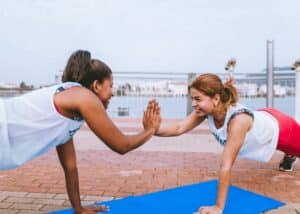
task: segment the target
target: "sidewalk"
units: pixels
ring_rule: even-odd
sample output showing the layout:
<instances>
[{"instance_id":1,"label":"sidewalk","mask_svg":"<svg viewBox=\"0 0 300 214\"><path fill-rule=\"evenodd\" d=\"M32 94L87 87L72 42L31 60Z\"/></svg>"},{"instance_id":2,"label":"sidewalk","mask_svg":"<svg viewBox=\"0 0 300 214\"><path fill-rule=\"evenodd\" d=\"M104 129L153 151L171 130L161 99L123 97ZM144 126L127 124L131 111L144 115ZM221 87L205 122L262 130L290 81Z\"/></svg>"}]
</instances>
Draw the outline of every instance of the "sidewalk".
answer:
<instances>
[{"instance_id":1,"label":"sidewalk","mask_svg":"<svg viewBox=\"0 0 300 214\"><path fill-rule=\"evenodd\" d=\"M138 195L169 188L203 181L216 178L219 166L221 149L209 133L205 125L201 125L195 130L185 135L174 138L162 138L154 137L146 144L134 151L122 156L111 151L89 131L87 127L83 127L76 135L75 142L80 180L80 190L84 204L131 195ZM13 213L20 214L43 213L71 206L66 196L63 172L57 159L55 151L53 151L17 169L0 172L0 213ZM280 209L269 212L267 214L283 213L300 214L300 163L294 172L284 173L277 170L282 154L277 153L269 163L264 164L253 161L238 159L233 171L232 184L285 202L289 205ZM131 119L114 120L120 128L128 133L135 132L141 129L139 120ZM172 123L173 119L165 122Z\"/></svg>"}]
</instances>

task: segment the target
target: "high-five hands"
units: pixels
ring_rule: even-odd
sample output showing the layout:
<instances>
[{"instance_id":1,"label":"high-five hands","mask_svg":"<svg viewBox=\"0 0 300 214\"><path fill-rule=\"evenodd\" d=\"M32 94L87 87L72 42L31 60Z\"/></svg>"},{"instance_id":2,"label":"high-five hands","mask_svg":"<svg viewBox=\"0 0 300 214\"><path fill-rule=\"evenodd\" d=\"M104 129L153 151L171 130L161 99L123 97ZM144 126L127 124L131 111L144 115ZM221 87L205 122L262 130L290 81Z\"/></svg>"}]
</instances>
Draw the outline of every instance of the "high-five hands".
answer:
<instances>
[{"instance_id":1,"label":"high-five hands","mask_svg":"<svg viewBox=\"0 0 300 214\"><path fill-rule=\"evenodd\" d=\"M148 101L148 105L145 111L144 112L143 121L143 125L145 130L149 129L154 128L155 132L156 133L159 129L161 122L160 112L160 108L158 103L155 99Z\"/></svg>"}]
</instances>

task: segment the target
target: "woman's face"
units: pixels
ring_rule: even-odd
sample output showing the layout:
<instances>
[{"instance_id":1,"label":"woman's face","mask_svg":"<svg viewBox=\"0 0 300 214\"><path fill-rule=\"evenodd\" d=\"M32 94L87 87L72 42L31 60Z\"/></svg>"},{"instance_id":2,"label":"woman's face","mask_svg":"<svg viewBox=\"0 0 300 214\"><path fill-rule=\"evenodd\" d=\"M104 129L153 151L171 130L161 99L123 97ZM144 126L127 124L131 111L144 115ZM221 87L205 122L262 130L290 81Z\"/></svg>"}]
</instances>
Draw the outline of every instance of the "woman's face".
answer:
<instances>
[{"instance_id":1,"label":"woman's face","mask_svg":"<svg viewBox=\"0 0 300 214\"><path fill-rule=\"evenodd\" d=\"M113 95L113 78L111 77L109 78L107 78L101 83L98 82L97 90L95 91L94 89L94 91L103 104L106 110L108 108L109 102L111 98Z\"/></svg>"},{"instance_id":2,"label":"woman's face","mask_svg":"<svg viewBox=\"0 0 300 214\"><path fill-rule=\"evenodd\" d=\"M190 88L190 94L192 101L192 106L197 115L202 117L207 115L213 113L214 110L217 103L217 101L215 97L212 98L208 96L194 88Z\"/></svg>"}]
</instances>

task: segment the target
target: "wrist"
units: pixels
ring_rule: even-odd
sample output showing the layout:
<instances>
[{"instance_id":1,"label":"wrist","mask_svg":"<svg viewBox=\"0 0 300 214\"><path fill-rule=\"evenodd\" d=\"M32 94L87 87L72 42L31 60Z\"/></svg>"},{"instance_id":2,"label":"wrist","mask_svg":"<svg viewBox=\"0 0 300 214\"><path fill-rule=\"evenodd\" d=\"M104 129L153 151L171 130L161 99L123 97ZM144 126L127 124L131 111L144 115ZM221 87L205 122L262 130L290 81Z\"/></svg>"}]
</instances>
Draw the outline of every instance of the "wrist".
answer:
<instances>
[{"instance_id":1,"label":"wrist","mask_svg":"<svg viewBox=\"0 0 300 214\"><path fill-rule=\"evenodd\" d=\"M82 207L80 206L78 207L73 207L74 210L76 214L81 212L82 211Z\"/></svg>"},{"instance_id":2,"label":"wrist","mask_svg":"<svg viewBox=\"0 0 300 214\"><path fill-rule=\"evenodd\" d=\"M151 132L152 135L155 134L156 131L154 127L148 127L150 128L146 128L145 130Z\"/></svg>"},{"instance_id":3,"label":"wrist","mask_svg":"<svg viewBox=\"0 0 300 214\"><path fill-rule=\"evenodd\" d=\"M222 214L224 207L225 206L218 205L215 206L221 211Z\"/></svg>"}]
</instances>

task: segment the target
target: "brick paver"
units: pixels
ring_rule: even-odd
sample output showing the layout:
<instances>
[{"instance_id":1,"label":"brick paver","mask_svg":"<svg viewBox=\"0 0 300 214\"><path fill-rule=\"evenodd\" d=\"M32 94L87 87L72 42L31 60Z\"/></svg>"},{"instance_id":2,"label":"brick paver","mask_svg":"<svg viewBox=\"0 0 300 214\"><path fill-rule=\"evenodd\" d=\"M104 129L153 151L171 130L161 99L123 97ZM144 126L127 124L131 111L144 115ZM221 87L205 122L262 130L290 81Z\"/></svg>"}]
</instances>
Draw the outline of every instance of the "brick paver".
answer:
<instances>
[{"instance_id":1,"label":"brick paver","mask_svg":"<svg viewBox=\"0 0 300 214\"><path fill-rule=\"evenodd\" d=\"M88 204L104 200L131 195L138 195L216 178L220 160L220 149L216 148L212 138L205 127L201 126L193 132L181 137L169 139L163 138L154 138L144 146L123 156L116 154L108 149L84 127L76 137L76 142L78 165L80 180L80 188L83 204ZM0 172L0 213L44 213L48 211L60 209L71 206L65 194L64 176L54 150L47 154L16 169ZM277 168L282 154L277 153L269 163L264 164L253 161L238 159L233 171L232 184L285 202L289 205L268 213L300 213L300 169L299 164L294 172L287 173L279 172ZM139 124L133 120L117 120L117 124L128 132L134 132L140 129Z\"/></svg>"}]
</instances>

